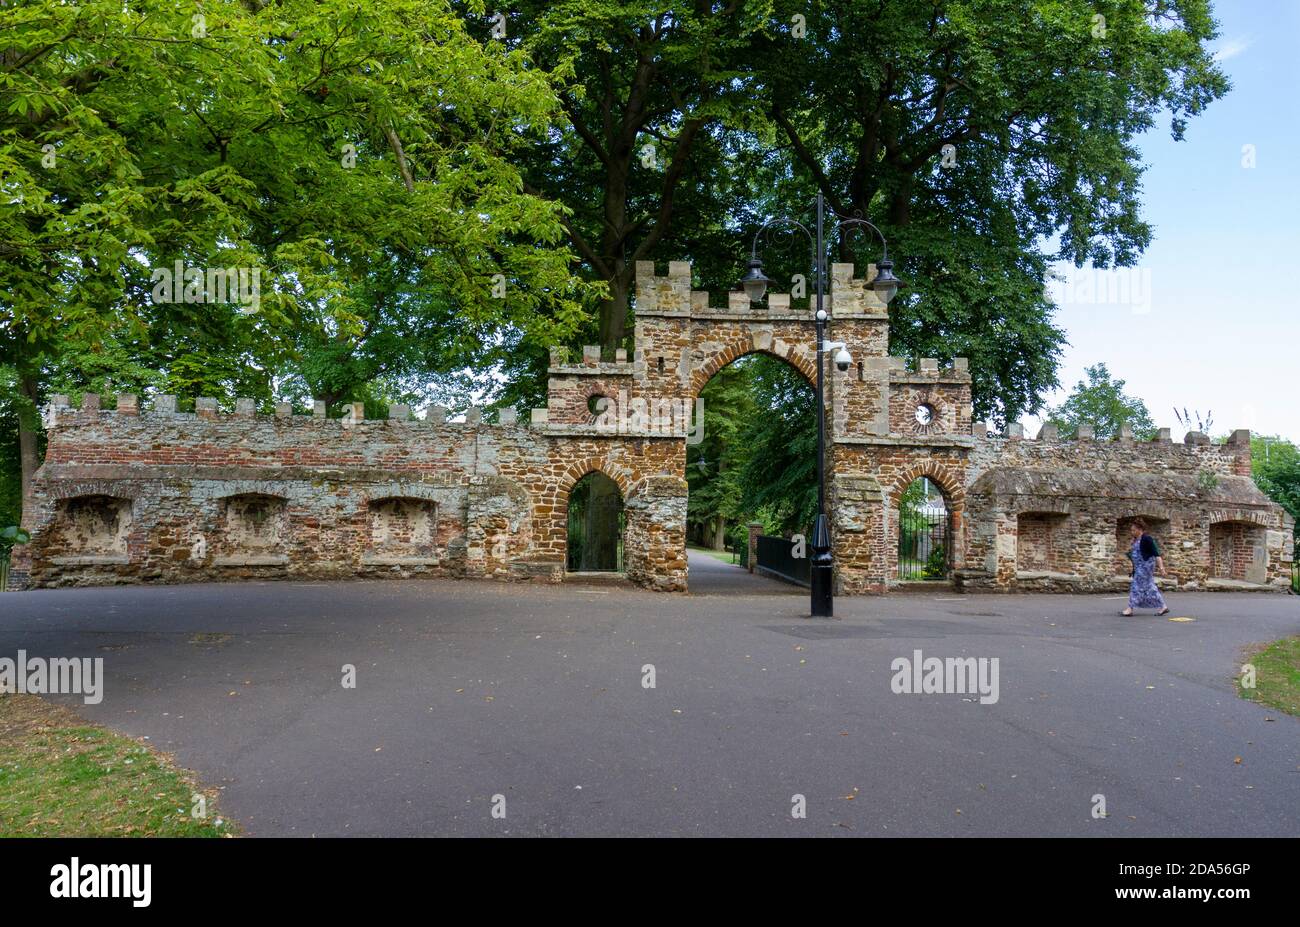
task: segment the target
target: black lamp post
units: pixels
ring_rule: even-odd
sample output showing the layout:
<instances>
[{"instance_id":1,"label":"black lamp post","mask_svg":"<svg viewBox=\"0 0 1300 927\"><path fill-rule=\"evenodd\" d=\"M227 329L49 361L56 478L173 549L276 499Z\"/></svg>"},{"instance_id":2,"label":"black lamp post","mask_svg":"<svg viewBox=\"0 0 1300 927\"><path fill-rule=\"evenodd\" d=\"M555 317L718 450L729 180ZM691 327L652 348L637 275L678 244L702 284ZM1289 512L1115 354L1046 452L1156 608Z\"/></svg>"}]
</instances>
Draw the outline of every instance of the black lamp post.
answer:
<instances>
[{"instance_id":1,"label":"black lamp post","mask_svg":"<svg viewBox=\"0 0 1300 927\"><path fill-rule=\"evenodd\" d=\"M826 508L824 367L823 351L838 349L834 360L840 369L847 369L852 361L845 344L825 341L828 315L824 307L825 281L825 208L823 195L819 192L816 201L816 224L815 235L797 220L782 217L768 221L755 234L747 271L740 283L752 302L762 299L771 280L764 275L756 252L759 236L768 229L781 224L791 225L803 231L812 244L816 291L814 316L816 335L816 359L817 363L816 394L818 435L817 450L818 510L812 536L811 581L811 617L833 617L833 573L834 567ZM892 274L893 262L889 259L887 242L878 228L865 219L841 217L833 213L841 229L859 225L872 230L882 241L883 255L871 286L886 304L893 298L902 282Z\"/></svg>"}]
</instances>

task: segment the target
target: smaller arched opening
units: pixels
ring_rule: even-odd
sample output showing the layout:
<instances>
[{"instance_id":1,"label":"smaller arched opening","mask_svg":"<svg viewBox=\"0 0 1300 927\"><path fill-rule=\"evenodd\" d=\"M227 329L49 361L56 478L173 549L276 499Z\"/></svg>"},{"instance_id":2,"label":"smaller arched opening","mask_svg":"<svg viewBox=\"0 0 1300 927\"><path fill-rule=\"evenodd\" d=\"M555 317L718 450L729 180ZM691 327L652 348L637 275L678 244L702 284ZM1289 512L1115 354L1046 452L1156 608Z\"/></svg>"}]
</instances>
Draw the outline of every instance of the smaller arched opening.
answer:
<instances>
[{"instance_id":1,"label":"smaller arched opening","mask_svg":"<svg viewBox=\"0 0 1300 927\"><path fill-rule=\"evenodd\" d=\"M910 482L898 497L897 512L897 554L896 577L900 582L923 581L942 581L950 578L953 565L953 509L942 489L929 476L920 476Z\"/></svg>"},{"instance_id":2,"label":"smaller arched opening","mask_svg":"<svg viewBox=\"0 0 1300 927\"><path fill-rule=\"evenodd\" d=\"M569 494L567 509L567 545L566 568L569 572L620 572L624 569L623 542L626 525L623 495L617 483L602 471L592 470L577 480Z\"/></svg>"}]
</instances>

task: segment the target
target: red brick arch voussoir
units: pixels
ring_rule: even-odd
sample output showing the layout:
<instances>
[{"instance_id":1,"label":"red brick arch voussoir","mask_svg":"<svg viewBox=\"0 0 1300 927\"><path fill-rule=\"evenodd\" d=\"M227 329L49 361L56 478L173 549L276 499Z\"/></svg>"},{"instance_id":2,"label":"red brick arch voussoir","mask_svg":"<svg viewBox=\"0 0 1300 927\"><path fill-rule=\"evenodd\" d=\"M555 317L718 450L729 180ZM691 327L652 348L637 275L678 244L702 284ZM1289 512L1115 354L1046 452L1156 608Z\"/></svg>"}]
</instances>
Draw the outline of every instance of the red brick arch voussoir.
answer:
<instances>
[{"instance_id":1,"label":"red brick arch voussoir","mask_svg":"<svg viewBox=\"0 0 1300 927\"><path fill-rule=\"evenodd\" d=\"M896 508L904 492L917 478L926 477L936 484L943 493L951 511L963 509L965 501L965 490L964 483L959 474L946 465L938 462L924 462L907 467L899 476L890 494L891 503Z\"/></svg>"},{"instance_id":2,"label":"red brick arch voussoir","mask_svg":"<svg viewBox=\"0 0 1300 927\"><path fill-rule=\"evenodd\" d=\"M795 368L811 386L816 382L816 362L792 345L787 345L784 354L772 348L755 348L752 338L740 337L727 344L723 349L709 357L692 375L691 390L693 396L698 396L710 379L726 366L738 359L749 354L762 353L785 361Z\"/></svg>"},{"instance_id":3,"label":"red brick arch voussoir","mask_svg":"<svg viewBox=\"0 0 1300 927\"><path fill-rule=\"evenodd\" d=\"M599 472L615 482L623 499L627 499L630 487L635 482L623 468L610 467L604 457L589 457L571 464L566 470L561 482L562 488L559 495L558 501L561 506L567 506L570 495L577 482L592 472Z\"/></svg>"}]
</instances>

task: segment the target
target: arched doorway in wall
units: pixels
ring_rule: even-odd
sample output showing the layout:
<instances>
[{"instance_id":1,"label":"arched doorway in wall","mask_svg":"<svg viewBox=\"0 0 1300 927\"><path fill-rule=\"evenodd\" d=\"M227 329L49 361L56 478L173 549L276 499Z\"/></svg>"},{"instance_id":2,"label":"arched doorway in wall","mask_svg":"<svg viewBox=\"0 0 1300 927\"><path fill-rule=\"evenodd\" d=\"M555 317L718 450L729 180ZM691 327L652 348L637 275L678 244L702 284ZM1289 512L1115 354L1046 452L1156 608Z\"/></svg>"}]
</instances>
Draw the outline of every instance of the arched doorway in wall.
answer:
<instances>
[{"instance_id":1,"label":"arched doorway in wall","mask_svg":"<svg viewBox=\"0 0 1300 927\"><path fill-rule=\"evenodd\" d=\"M953 560L952 508L938 485L928 477L921 476L911 482L899 498L897 514L897 563L896 578L902 582L935 580L942 581L950 578Z\"/></svg>"},{"instance_id":2,"label":"arched doorway in wall","mask_svg":"<svg viewBox=\"0 0 1300 927\"><path fill-rule=\"evenodd\" d=\"M570 572L620 572L624 569L623 544L626 521L622 494L616 482L604 473L594 469L579 479L570 491L567 512L567 546L566 569Z\"/></svg>"},{"instance_id":3,"label":"arched doorway in wall","mask_svg":"<svg viewBox=\"0 0 1300 927\"><path fill-rule=\"evenodd\" d=\"M686 450L688 568L692 593L762 592L803 594L799 586L807 584L810 528L816 511L816 398L806 370L790 359L737 344L710 359L693 378L697 399ZM750 565L749 532L752 523L762 525ZM702 410L703 422L696 420Z\"/></svg>"}]
</instances>

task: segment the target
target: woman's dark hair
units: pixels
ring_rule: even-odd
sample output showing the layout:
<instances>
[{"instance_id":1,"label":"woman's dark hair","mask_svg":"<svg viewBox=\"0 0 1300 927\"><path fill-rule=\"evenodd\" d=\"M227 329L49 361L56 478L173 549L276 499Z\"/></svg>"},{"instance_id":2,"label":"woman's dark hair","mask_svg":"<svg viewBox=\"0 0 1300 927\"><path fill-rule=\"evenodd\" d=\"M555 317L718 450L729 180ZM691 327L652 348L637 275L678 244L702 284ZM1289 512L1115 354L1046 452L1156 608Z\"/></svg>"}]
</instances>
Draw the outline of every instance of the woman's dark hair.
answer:
<instances>
[{"instance_id":1,"label":"woman's dark hair","mask_svg":"<svg viewBox=\"0 0 1300 927\"><path fill-rule=\"evenodd\" d=\"M1142 517L1137 517L1133 519L1131 524L1140 530L1145 533L1148 529L1148 523Z\"/></svg>"}]
</instances>

